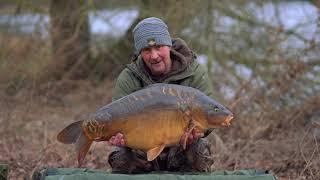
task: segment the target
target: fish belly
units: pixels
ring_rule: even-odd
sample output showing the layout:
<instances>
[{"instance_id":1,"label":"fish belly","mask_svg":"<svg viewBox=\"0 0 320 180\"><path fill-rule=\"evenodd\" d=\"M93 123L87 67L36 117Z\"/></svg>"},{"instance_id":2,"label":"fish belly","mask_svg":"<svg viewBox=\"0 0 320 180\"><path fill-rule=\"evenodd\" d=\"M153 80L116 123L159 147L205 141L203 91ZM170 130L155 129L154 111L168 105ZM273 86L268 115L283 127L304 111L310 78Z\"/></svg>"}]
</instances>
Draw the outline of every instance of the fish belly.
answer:
<instances>
[{"instance_id":1,"label":"fish belly","mask_svg":"<svg viewBox=\"0 0 320 180\"><path fill-rule=\"evenodd\" d=\"M141 113L133 115L123 120L122 126L120 131L124 134L125 141L127 146L134 149L139 149L145 151L163 145L170 146L179 143L180 139L183 134L188 123L183 118L183 114L176 110L162 110L154 111L150 111Z\"/></svg>"}]
</instances>

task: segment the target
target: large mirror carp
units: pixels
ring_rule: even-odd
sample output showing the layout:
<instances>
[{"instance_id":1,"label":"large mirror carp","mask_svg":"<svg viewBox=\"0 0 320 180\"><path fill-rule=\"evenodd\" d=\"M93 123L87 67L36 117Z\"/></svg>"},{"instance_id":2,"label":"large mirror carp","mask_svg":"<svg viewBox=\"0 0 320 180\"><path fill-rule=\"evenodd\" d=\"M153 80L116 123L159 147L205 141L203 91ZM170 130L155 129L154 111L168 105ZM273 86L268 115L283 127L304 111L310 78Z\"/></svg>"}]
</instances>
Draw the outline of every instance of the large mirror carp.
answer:
<instances>
[{"instance_id":1,"label":"large mirror carp","mask_svg":"<svg viewBox=\"0 0 320 180\"><path fill-rule=\"evenodd\" d=\"M178 85L160 83L152 85L112 102L93 113L87 119L75 122L66 127L58 134L57 139L61 142L67 144L71 144L75 143L78 154L78 162L80 167L93 141L107 141L115 134L120 133L124 134L125 146L135 149L138 149L146 152L148 161L154 160L162 151L166 147L179 144L184 133L191 133L194 129L199 132L203 132L210 128L227 127L233 118L233 114L225 107L202 92L194 88ZM184 138L182 145L184 149L186 146L187 138Z\"/></svg>"}]
</instances>

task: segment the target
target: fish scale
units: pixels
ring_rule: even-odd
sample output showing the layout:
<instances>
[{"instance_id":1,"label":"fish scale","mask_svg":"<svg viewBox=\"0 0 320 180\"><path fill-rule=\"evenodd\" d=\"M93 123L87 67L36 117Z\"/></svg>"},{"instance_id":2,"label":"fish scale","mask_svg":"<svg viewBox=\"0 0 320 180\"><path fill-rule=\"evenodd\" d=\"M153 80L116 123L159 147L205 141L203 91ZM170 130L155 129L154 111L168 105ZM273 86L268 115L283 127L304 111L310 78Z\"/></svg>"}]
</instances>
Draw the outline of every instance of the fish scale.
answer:
<instances>
[{"instance_id":1,"label":"fish scale","mask_svg":"<svg viewBox=\"0 0 320 180\"><path fill-rule=\"evenodd\" d=\"M114 135L118 133L122 133L125 141L125 146L135 149L139 149L147 153L147 159L150 161L154 160L162 151L166 147L172 146L180 143L185 149L187 141L185 133L190 134L194 129L198 132L203 132L210 128L229 126L233 115L227 108L198 90L193 88L179 85L165 84L154 84L115 101L95 111L87 120L74 122L61 131L57 137L60 142L67 144L71 144L75 143L78 151L78 162L80 167L87 152L94 141L107 141Z\"/></svg>"}]
</instances>

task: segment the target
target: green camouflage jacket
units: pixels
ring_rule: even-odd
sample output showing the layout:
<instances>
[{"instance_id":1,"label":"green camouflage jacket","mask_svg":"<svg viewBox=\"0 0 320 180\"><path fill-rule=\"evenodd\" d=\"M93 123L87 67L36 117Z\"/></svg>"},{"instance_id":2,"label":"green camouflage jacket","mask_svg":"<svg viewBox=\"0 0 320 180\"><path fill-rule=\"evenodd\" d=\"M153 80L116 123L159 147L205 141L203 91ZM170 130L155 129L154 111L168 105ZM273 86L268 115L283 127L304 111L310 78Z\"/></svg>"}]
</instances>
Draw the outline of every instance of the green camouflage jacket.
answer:
<instances>
[{"instance_id":1,"label":"green camouflage jacket","mask_svg":"<svg viewBox=\"0 0 320 180\"><path fill-rule=\"evenodd\" d=\"M176 84L193 87L198 89L212 97L212 91L211 82L209 82L208 74L203 66L199 64L196 60L196 56L188 47L185 42L181 39L173 39L173 45L170 52L170 56L172 61L172 69L169 74L164 77L160 79L155 79L148 71L145 66L143 61L140 56L134 59L132 63L127 65L125 69L121 72L116 81L113 91L112 100L116 100L133 92L141 89L149 85L156 83L161 83Z\"/></svg>"}]
</instances>

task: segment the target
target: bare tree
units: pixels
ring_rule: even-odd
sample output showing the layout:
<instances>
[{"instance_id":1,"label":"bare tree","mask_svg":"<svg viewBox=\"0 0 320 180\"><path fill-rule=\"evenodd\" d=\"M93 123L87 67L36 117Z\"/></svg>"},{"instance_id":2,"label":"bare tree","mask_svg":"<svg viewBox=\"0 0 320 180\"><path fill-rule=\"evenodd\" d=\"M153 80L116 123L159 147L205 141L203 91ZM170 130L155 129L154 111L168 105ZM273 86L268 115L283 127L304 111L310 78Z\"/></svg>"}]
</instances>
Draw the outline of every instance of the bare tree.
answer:
<instances>
[{"instance_id":1,"label":"bare tree","mask_svg":"<svg viewBox=\"0 0 320 180\"><path fill-rule=\"evenodd\" d=\"M51 27L50 31L52 47L52 66L50 74L57 79L67 78L68 79L79 79L86 78L88 74L88 68L87 61L89 57L89 46L90 36L88 22L88 15L87 0L73 0L69 1L59 0L50 0L50 9Z\"/></svg>"}]
</instances>

